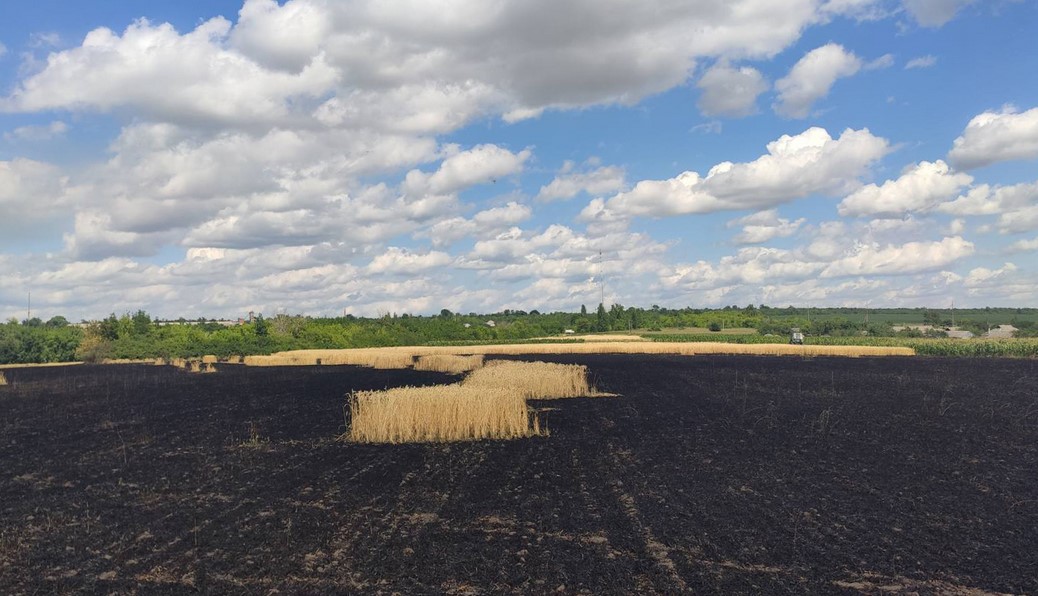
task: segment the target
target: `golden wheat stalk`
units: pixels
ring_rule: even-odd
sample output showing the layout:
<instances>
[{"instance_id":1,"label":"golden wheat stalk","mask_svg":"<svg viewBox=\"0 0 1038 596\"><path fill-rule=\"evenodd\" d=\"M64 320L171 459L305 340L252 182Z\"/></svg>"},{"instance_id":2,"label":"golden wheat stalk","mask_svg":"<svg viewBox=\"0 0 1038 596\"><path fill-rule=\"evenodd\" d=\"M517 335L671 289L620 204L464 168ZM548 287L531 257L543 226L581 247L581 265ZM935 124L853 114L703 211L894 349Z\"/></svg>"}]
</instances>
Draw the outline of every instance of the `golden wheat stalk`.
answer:
<instances>
[{"instance_id":1,"label":"golden wheat stalk","mask_svg":"<svg viewBox=\"0 0 1038 596\"><path fill-rule=\"evenodd\" d=\"M403 387L380 391L357 392L350 397L351 421L349 439L354 442L379 443L441 442L487 439L512 439L533 436L536 432L524 398L516 391L468 387L456 385L421 387Z\"/></svg>"},{"instance_id":2,"label":"golden wheat stalk","mask_svg":"<svg viewBox=\"0 0 1038 596\"><path fill-rule=\"evenodd\" d=\"M503 389L510 388L521 393L525 399L549 399L600 396L587 382L587 366L537 362L496 361L487 362L484 368L471 372L462 382L462 386L492 389Z\"/></svg>"},{"instance_id":3,"label":"golden wheat stalk","mask_svg":"<svg viewBox=\"0 0 1038 596\"><path fill-rule=\"evenodd\" d=\"M608 395L596 391L587 381L587 370L584 366L537 362L492 361L472 372L460 383L441 386L401 388L354 393L350 399L351 424L347 437L350 441L382 443L437 442L489 439L513 439L543 434L537 412L527 406L526 399L548 399Z\"/></svg>"},{"instance_id":4,"label":"golden wheat stalk","mask_svg":"<svg viewBox=\"0 0 1038 596\"><path fill-rule=\"evenodd\" d=\"M414 366L414 370L442 372L453 374L459 374L481 368L483 366L484 356L480 354L474 355L430 354L418 356Z\"/></svg>"}]
</instances>

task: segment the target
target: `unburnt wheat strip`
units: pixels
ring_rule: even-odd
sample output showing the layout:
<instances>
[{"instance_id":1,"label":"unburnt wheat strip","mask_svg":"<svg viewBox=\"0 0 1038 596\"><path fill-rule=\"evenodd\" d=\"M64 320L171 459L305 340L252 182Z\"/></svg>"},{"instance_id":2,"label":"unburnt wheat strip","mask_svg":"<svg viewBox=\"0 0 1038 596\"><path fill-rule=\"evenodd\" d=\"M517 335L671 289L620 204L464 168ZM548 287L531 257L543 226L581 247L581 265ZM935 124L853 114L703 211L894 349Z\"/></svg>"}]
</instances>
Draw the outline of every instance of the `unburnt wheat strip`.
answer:
<instances>
[{"instance_id":1,"label":"unburnt wheat strip","mask_svg":"<svg viewBox=\"0 0 1038 596\"><path fill-rule=\"evenodd\" d=\"M277 353L269 356L249 356L244 359L246 364L256 366L316 365L318 361L326 365L356 365L383 368L410 368L417 357L440 356L587 354L667 354L672 355L727 354L858 357L863 356L910 356L916 353L911 347L840 345L739 344L715 342L652 342L614 341L602 342L545 344L511 344L468 346L411 346L376 348L325 350L301 350Z\"/></svg>"},{"instance_id":2,"label":"unburnt wheat strip","mask_svg":"<svg viewBox=\"0 0 1038 596\"><path fill-rule=\"evenodd\" d=\"M515 391L470 387L455 384L443 386L395 388L383 391L356 392L350 398L351 421L349 439L354 442L379 443L445 442L485 439L512 439L533 436L538 430L521 394Z\"/></svg>"},{"instance_id":3,"label":"unburnt wheat strip","mask_svg":"<svg viewBox=\"0 0 1038 596\"><path fill-rule=\"evenodd\" d=\"M512 388L520 393L527 399L548 399L597 396L602 394L594 390L587 381L587 366L537 362L491 361L483 368L472 372L462 381L462 385L468 387L495 389Z\"/></svg>"},{"instance_id":4,"label":"unburnt wheat strip","mask_svg":"<svg viewBox=\"0 0 1038 596\"><path fill-rule=\"evenodd\" d=\"M355 442L386 443L441 442L488 439L515 439L542 434L536 411L527 406L526 400L603 396L588 384L586 366L536 362L491 361L485 366L470 373L462 383L427 387L407 387L376 391L357 392L350 397L349 405L351 416L350 430L345 438Z\"/></svg>"},{"instance_id":5,"label":"unburnt wheat strip","mask_svg":"<svg viewBox=\"0 0 1038 596\"><path fill-rule=\"evenodd\" d=\"M419 356L414 366L414 370L442 372L453 374L459 374L481 368L483 366L484 356L480 354L472 355L431 354Z\"/></svg>"}]
</instances>

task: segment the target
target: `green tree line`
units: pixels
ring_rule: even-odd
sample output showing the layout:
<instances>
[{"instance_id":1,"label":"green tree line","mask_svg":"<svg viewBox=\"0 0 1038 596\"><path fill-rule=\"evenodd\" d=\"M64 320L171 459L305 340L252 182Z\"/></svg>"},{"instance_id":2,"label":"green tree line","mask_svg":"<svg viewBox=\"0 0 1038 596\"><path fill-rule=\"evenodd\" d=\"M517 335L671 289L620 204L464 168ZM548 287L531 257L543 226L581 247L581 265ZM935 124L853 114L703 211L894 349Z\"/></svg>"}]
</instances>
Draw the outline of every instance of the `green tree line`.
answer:
<instances>
[{"instance_id":1,"label":"green tree line","mask_svg":"<svg viewBox=\"0 0 1038 596\"><path fill-rule=\"evenodd\" d=\"M1005 323L1018 327L1020 336L1036 336L1037 309L963 309L952 312L923 309L803 309L760 306L729 306L719 309L678 309L613 306L598 305L592 313L583 305L578 313L507 310L483 315L454 313L444 308L438 315L389 314L375 318L353 317L320 318L280 315L270 318L259 317L242 325L225 326L212 321L156 321L143 310L118 316L113 313L101 321L75 326L59 315L45 322L37 318L0 324L0 364L129 359L267 354L290 349L324 349L441 344L509 342L558 335L569 329L578 333L604 332L677 333L690 328L716 333L719 338L734 328L751 328L761 335L783 336L796 326L810 336L841 337L922 337L927 334L911 329L894 332L894 322L928 323L937 326L929 335L942 336L941 326L955 319L957 325L980 334L990 326Z\"/></svg>"}]
</instances>

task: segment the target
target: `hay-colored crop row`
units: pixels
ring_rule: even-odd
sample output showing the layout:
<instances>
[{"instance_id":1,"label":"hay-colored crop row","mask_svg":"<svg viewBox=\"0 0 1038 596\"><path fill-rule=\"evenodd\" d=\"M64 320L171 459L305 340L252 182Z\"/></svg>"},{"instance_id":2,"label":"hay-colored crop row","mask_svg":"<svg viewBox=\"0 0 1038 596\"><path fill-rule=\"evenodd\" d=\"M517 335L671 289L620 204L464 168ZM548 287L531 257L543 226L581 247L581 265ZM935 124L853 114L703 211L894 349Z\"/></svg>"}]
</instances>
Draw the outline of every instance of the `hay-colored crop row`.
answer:
<instances>
[{"instance_id":1,"label":"hay-colored crop row","mask_svg":"<svg viewBox=\"0 0 1038 596\"><path fill-rule=\"evenodd\" d=\"M426 355L418 356L414 364L414 369L421 371L429 371L442 372L452 374L460 374L481 368L484 363L484 355L468 355L468 356L445 354L432 354Z\"/></svg>"},{"instance_id":2,"label":"hay-colored crop row","mask_svg":"<svg viewBox=\"0 0 1038 596\"><path fill-rule=\"evenodd\" d=\"M605 396L587 383L587 367L539 362L510 362L496 361L469 374L461 383L426 387L407 387L376 391L357 392L350 397L351 424L347 437L350 441L371 443L442 442L486 439L512 439L541 435L542 428L536 411L528 407L526 400L577 397Z\"/></svg>"},{"instance_id":3,"label":"hay-colored crop row","mask_svg":"<svg viewBox=\"0 0 1038 596\"><path fill-rule=\"evenodd\" d=\"M661 354L684 355L709 354L731 354L857 357L864 356L910 356L916 354L912 348L899 346L794 345L786 344L740 344L700 342L647 342L619 341L612 342L521 344L507 344L472 346L416 346L330 350L300 350L276 353L269 356L247 356L244 360L245 364L255 366L328 365L355 365L382 368L408 368L413 366L416 358L435 356L543 355L556 354Z\"/></svg>"},{"instance_id":4,"label":"hay-colored crop row","mask_svg":"<svg viewBox=\"0 0 1038 596\"><path fill-rule=\"evenodd\" d=\"M142 364L159 365L164 364L164 360L161 358L147 358L143 359L105 359L100 363L108 365L111 364L117 365L124 364Z\"/></svg>"},{"instance_id":5,"label":"hay-colored crop row","mask_svg":"<svg viewBox=\"0 0 1038 596\"><path fill-rule=\"evenodd\" d=\"M32 368L57 367L79 365L85 364L81 361L74 361L72 362L61 362L39 363L22 363L0 364L0 370L9 369Z\"/></svg>"},{"instance_id":6,"label":"hay-colored crop row","mask_svg":"<svg viewBox=\"0 0 1038 596\"><path fill-rule=\"evenodd\" d=\"M350 440L357 442L394 443L421 442L441 442L486 439L513 439L536 435L525 400L514 391L456 385L396 388L383 391L358 392L350 399L351 421Z\"/></svg>"},{"instance_id":7,"label":"hay-colored crop row","mask_svg":"<svg viewBox=\"0 0 1038 596\"><path fill-rule=\"evenodd\" d=\"M462 382L462 386L475 388L502 389L512 388L526 399L552 399L576 397L586 397L600 395L588 384L586 366L538 362L491 361L484 367L470 373Z\"/></svg>"}]
</instances>

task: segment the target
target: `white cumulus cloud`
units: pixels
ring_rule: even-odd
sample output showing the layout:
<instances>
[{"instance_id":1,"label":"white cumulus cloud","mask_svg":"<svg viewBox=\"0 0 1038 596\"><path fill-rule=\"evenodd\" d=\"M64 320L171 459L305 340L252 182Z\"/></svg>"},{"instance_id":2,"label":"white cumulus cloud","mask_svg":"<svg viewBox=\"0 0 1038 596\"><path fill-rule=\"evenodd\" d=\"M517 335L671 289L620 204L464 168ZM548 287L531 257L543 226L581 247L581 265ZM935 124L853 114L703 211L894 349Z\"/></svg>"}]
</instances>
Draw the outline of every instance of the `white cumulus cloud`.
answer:
<instances>
[{"instance_id":1,"label":"white cumulus cloud","mask_svg":"<svg viewBox=\"0 0 1038 596\"><path fill-rule=\"evenodd\" d=\"M844 199L839 206L839 214L846 216L865 216L898 217L911 212L925 212L933 209L939 204L954 196L974 180L966 173L954 172L944 161L938 160L934 162L921 162L906 169L898 179L885 181L882 185L870 184L859 189Z\"/></svg>"},{"instance_id":2,"label":"white cumulus cloud","mask_svg":"<svg viewBox=\"0 0 1038 596\"><path fill-rule=\"evenodd\" d=\"M776 82L775 88L778 93L778 100L774 107L776 112L784 117L802 119L808 116L815 102L827 96L835 82L839 79L854 75L863 67L862 61L852 52L847 51L843 46L835 43L829 43L809 52L795 64L787 75Z\"/></svg>"},{"instance_id":3,"label":"white cumulus cloud","mask_svg":"<svg viewBox=\"0 0 1038 596\"><path fill-rule=\"evenodd\" d=\"M852 253L832 262L820 272L820 277L832 277L866 275L901 275L939 269L972 254L975 249L974 244L960 237L955 236L934 242L910 242L900 245L861 245Z\"/></svg>"},{"instance_id":4,"label":"white cumulus cloud","mask_svg":"<svg viewBox=\"0 0 1038 596\"><path fill-rule=\"evenodd\" d=\"M419 170L413 170L407 174L404 184L405 189L411 194L431 193L436 194L453 193L474 185L490 182L520 172L524 163L532 154L531 150L525 149L516 154L494 144L485 144L463 151L458 151L446 158L435 172L427 174Z\"/></svg>"},{"instance_id":5,"label":"white cumulus cloud","mask_svg":"<svg viewBox=\"0 0 1038 596\"><path fill-rule=\"evenodd\" d=\"M937 57L933 55L926 55L911 59L906 63L904 68L907 70L928 68L934 66L937 62Z\"/></svg>"},{"instance_id":6,"label":"white cumulus cloud","mask_svg":"<svg viewBox=\"0 0 1038 596\"><path fill-rule=\"evenodd\" d=\"M397 247L390 247L386 252L375 257L367 267L367 271L371 273L384 273L402 275L412 275L422 273L427 273L451 263L451 257L446 253L438 251L430 251L426 253L416 253Z\"/></svg>"},{"instance_id":7,"label":"white cumulus cloud","mask_svg":"<svg viewBox=\"0 0 1038 596\"><path fill-rule=\"evenodd\" d=\"M999 112L986 111L972 118L961 135L954 141L952 150L948 154L949 161L960 169L971 169L1004 161L1038 158L1038 107L1022 112L1011 106L1007 106Z\"/></svg>"},{"instance_id":8,"label":"white cumulus cloud","mask_svg":"<svg viewBox=\"0 0 1038 596\"><path fill-rule=\"evenodd\" d=\"M592 201L582 214L584 220L591 221L611 216L643 216L656 217L730 210L767 208L817 193L832 194L851 190L859 185L859 178L865 174L872 163L887 154L890 146L886 140L872 135L867 129L844 131L839 138L833 139L825 129L811 128L798 135L785 135L767 145L768 153L749 163L722 162L716 165L704 176L688 170L670 180L641 180L629 191L620 193L607 200L599 199Z\"/></svg>"},{"instance_id":9,"label":"white cumulus cloud","mask_svg":"<svg viewBox=\"0 0 1038 596\"><path fill-rule=\"evenodd\" d=\"M697 105L702 113L708 116L742 117L756 112L756 101L759 95L768 89L768 83L759 71L751 67L732 67L725 63L719 63L708 70L696 84L702 92Z\"/></svg>"},{"instance_id":10,"label":"white cumulus cloud","mask_svg":"<svg viewBox=\"0 0 1038 596\"><path fill-rule=\"evenodd\" d=\"M572 198L582 192L592 195L599 195L619 191L625 184L625 173L623 168L616 166L604 166L585 171L572 171L572 163L569 163L549 184L542 186L536 197L537 200L546 201Z\"/></svg>"},{"instance_id":11,"label":"white cumulus cloud","mask_svg":"<svg viewBox=\"0 0 1038 596\"><path fill-rule=\"evenodd\" d=\"M904 0L904 5L907 10L919 24L928 27L940 27L952 19L960 9L975 2L977 0Z\"/></svg>"},{"instance_id":12,"label":"white cumulus cloud","mask_svg":"<svg viewBox=\"0 0 1038 596\"><path fill-rule=\"evenodd\" d=\"M779 217L776 210L767 210L759 212L728 222L728 227L740 226L743 230L732 239L737 244L760 244L776 238L784 238L794 235L806 221L806 217L793 220Z\"/></svg>"}]
</instances>

